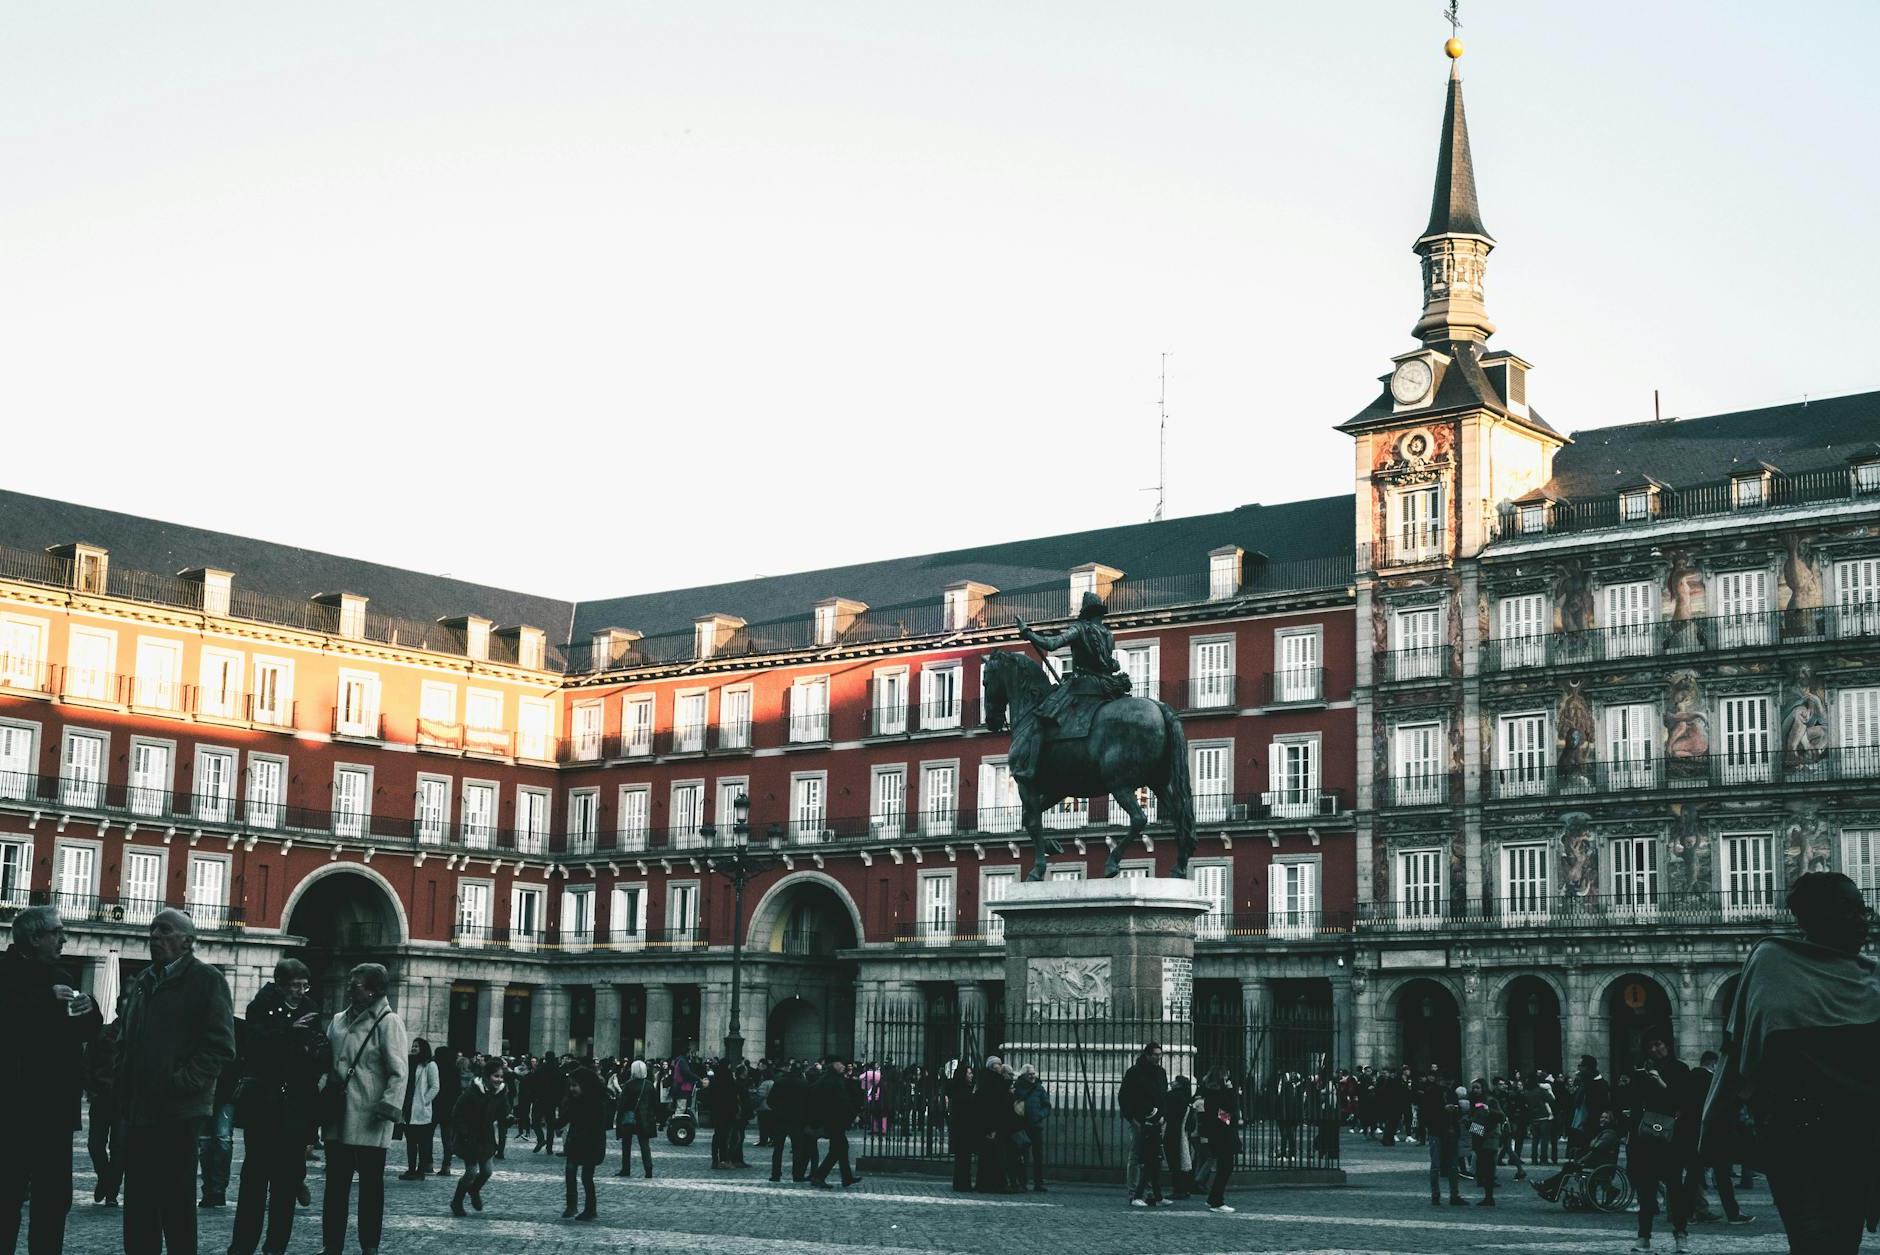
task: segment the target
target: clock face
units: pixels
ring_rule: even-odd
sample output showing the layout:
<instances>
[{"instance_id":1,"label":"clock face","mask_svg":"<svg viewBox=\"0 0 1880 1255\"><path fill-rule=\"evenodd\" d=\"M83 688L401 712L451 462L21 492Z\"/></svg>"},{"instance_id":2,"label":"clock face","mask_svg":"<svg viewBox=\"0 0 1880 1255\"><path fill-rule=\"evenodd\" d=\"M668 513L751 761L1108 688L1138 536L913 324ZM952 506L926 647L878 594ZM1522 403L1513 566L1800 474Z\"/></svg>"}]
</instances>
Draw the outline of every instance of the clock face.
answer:
<instances>
[{"instance_id":1,"label":"clock face","mask_svg":"<svg viewBox=\"0 0 1880 1255\"><path fill-rule=\"evenodd\" d=\"M1400 363L1391 379L1391 393L1398 403L1407 405L1422 399L1430 389L1432 373L1428 362L1417 357Z\"/></svg>"}]
</instances>

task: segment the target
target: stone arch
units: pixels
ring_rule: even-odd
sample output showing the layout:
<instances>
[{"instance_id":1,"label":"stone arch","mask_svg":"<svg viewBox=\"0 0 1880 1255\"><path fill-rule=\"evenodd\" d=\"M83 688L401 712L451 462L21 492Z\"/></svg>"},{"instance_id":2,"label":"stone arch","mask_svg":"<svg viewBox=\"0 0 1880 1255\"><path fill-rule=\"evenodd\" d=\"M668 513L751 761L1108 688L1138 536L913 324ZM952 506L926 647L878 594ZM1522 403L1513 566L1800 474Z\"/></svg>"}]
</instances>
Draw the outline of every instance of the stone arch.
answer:
<instances>
[{"instance_id":1,"label":"stone arch","mask_svg":"<svg viewBox=\"0 0 1880 1255\"><path fill-rule=\"evenodd\" d=\"M403 901L398 892L382 874L362 863L331 862L302 878L289 894L281 913L281 930L286 933L296 909L302 902L310 888L336 875L356 875L372 883L379 889L390 908L390 916L395 922L398 935L389 942L394 946L403 945L411 939L411 929Z\"/></svg>"},{"instance_id":2,"label":"stone arch","mask_svg":"<svg viewBox=\"0 0 1880 1255\"><path fill-rule=\"evenodd\" d=\"M1730 1008L1730 1001L1733 997L1741 972L1741 968L1732 968L1715 974L1702 988L1697 1003L1704 1011L1706 1016L1720 1024L1726 1021Z\"/></svg>"},{"instance_id":3,"label":"stone arch","mask_svg":"<svg viewBox=\"0 0 1880 1255\"><path fill-rule=\"evenodd\" d=\"M1468 1001L1452 979L1434 974L1418 974L1395 984L1386 995L1387 1019L1395 1028L1394 1055L1383 1062L1383 1066L1409 1065L1418 1077L1426 1075L1433 1065L1444 1075L1457 1078L1465 1069L1463 1027Z\"/></svg>"},{"instance_id":4,"label":"stone arch","mask_svg":"<svg viewBox=\"0 0 1880 1255\"><path fill-rule=\"evenodd\" d=\"M1680 1005L1673 985L1657 974L1637 968L1616 973L1602 983L1592 1010L1594 1023L1603 1025L1606 1031L1606 1071L1612 1076L1628 1070L1643 1058L1642 1034L1654 1028L1668 1032L1675 1054L1695 1047L1696 1043L1682 1041ZM1641 986L1643 1004L1635 1008L1623 1000L1626 990L1635 983Z\"/></svg>"},{"instance_id":5,"label":"stone arch","mask_svg":"<svg viewBox=\"0 0 1880 1255\"><path fill-rule=\"evenodd\" d=\"M747 950L762 952L781 948L781 934L793 908L798 905L804 890L814 887L833 895L848 921L852 932L854 945L861 945L865 937L860 911L849 892L839 881L823 872L803 869L788 874L769 887L752 909L746 927L745 943Z\"/></svg>"},{"instance_id":6,"label":"stone arch","mask_svg":"<svg viewBox=\"0 0 1880 1255\"><path fill-rule=\"evenodd\" d=\"M1513 970L1498 977L1488 986L1486 1004L1493 1007L1501 1014L1507 1014L1509 1009L1508 1000L1511 987L1523 979L1538 980L1552 988L1559 1003L1562 1014L1566 1014L1570 1001L1564 981L1551 973L1540 969Z\"/></svg>"},{"instance_id":7,"label":"stone arch","mask_svg":"<svg viewBox=\"0 0 1880 1255\"><path fill-rule=\"evenodd\" d=\"M1491 1071L1506 1075L1536 1072L1557 1073L1564 1069L1566 1051L1565 1032L1569 1002L1559 981L1540 971L1524 971L1511 974L1497 983L1488 1005L1495 1009L1489 1020Z\"/></svg>"}]
</instances>

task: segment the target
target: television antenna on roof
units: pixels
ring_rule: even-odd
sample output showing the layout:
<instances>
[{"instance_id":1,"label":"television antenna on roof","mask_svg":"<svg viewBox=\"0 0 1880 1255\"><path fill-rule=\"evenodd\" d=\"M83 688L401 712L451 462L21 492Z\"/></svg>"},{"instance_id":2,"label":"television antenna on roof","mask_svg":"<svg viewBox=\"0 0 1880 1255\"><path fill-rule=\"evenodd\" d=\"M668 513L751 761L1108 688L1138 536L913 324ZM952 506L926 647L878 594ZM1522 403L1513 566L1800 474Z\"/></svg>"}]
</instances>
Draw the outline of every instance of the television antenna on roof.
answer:
<instances>
[{"instance_id":1,"label":"television antenna on roof","mask_svg":"<svg viewBox=\"0 0 1880 1255\"><path fill-rule=\"evenodd\" d=\"M1159 522L1164 520L1166 503L1166 427L1167 423L1166 396L1167 359L1170 353L1164 350L1160 355L1161 363L1158 402L1159 425L1158 432L1158 482L1155 488L1142 491L1154 491L1158 496L1151 522Z\"/></svg>"}]
</instances>

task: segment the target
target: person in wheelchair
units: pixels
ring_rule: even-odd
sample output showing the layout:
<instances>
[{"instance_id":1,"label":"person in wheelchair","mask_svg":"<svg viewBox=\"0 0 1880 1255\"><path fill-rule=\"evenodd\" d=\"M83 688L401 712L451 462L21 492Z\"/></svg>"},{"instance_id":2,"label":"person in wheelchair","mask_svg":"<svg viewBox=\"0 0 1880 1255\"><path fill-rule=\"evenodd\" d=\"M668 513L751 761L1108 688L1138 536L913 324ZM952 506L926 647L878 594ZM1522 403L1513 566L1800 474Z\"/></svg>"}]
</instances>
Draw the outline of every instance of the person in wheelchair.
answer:
<instances>
[{"instance_id":1,"label":"person in wheelchair","mask_svg":"<svg viewBox=\"0 0 1880 1255\"><path fill-rule=\"evenodd\" d=\"M1585 1152L1564 1162L1559 1171L1544 1180L1530 1182L1538 1194L1548 1201L1561 1201L1570 1207L1587 1205L1583 1198L1582 1182L1584 1178L1598 1168L1617 1165L1623 1140L1619 1131L1613 1127L1611 1111L1601 1112L1598 1133Z\"/></svg>"}]
</instances>

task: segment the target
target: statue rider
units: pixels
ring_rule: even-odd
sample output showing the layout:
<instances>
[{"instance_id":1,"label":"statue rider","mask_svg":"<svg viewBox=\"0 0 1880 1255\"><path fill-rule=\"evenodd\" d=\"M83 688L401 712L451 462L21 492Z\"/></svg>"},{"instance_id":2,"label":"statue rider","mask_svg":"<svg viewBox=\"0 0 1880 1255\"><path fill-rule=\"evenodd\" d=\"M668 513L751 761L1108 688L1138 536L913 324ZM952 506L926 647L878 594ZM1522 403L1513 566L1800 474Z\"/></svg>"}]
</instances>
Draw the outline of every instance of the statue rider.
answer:
<instances>
[{"instance_id":1,"label":"statue rider","mask_svg":"<svg viewBox=\"0 0 1880 1255\"><path fill-rule=\"evenodd\" d=\"M1030 717L1017 721L1013 727L1008 763L1013 779L1028 782L1035 776L1047 724L1060 725L1078 696L1094 696L1104 701L1127 694L1132 684L1116 660L1114 636L1102 621L1107 611L1106 603L1095 593L1084 592L1077 619L1061 632L1052 635L1033 630L1022 618L1016 621L1021 636L1045 654L1068 647L1071 659L1070 672Z\"/></svg>"}]
</instances>

